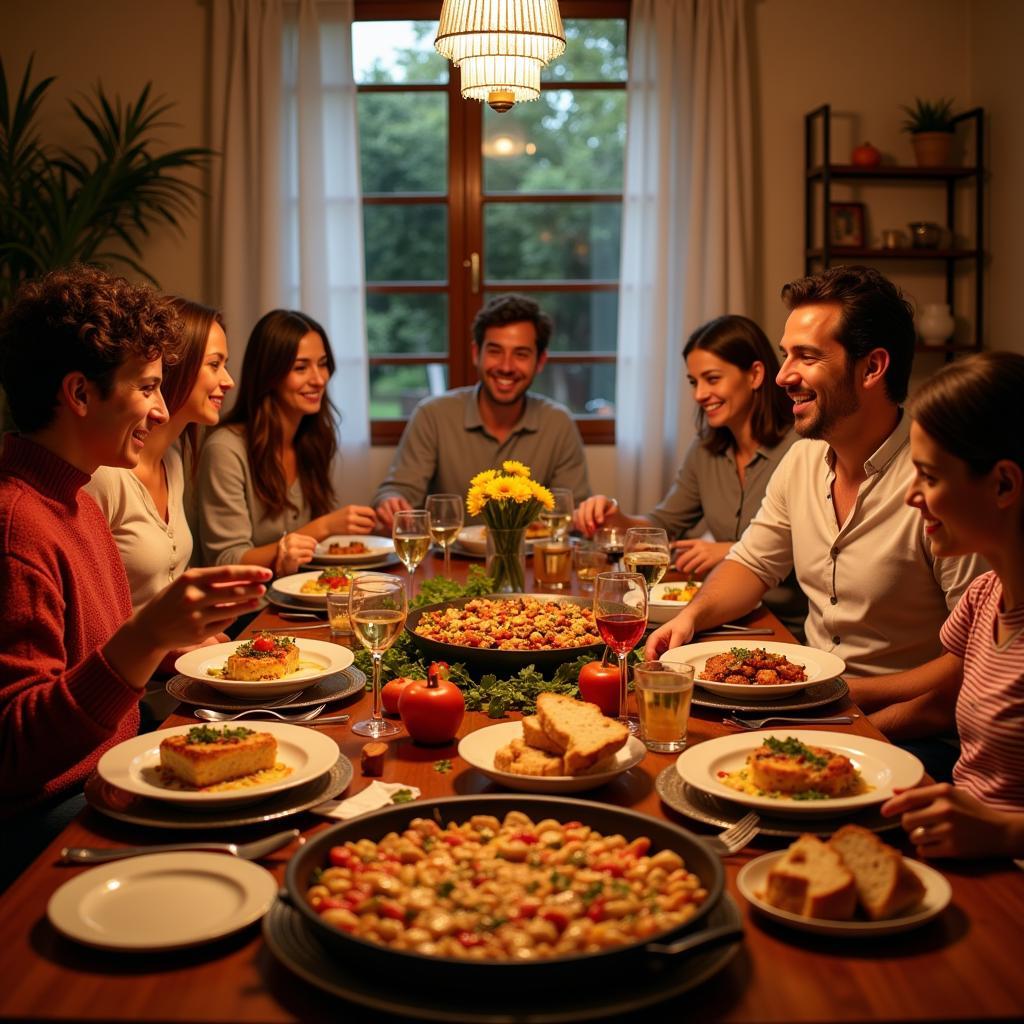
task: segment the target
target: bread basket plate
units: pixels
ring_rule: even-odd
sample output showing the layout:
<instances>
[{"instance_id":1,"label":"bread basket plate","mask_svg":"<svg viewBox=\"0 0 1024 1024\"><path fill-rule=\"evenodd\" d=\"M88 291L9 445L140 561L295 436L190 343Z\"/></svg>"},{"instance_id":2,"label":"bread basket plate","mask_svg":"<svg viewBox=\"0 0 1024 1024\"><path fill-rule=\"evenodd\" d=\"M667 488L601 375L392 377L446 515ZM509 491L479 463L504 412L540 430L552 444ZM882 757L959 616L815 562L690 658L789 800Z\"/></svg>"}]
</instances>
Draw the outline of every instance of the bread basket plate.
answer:
<instances>
[{"instance_id":1,"label":"bread basket plate","mask_svg":"<svg viewBox=\"0 0 1024 1024\"><path fill-rule=\"evenodd\" d=\"M508 788L526 792L552 794L577 792L603 785L639 764L646 752L645 744L631 735L626 745L615 754L613 761L602 764L576 776L532 776L515 774L495 769L494 754L513 740L523 736L522 724L518 721L505 722L474 731L463 738L458 745L458 755L471 766L493 780Z\"/></svg>"},{"instance_id":2,"label":"bread basket plate","mask_svg":"<svg viewBox=\"0 0 1024 1024\"><path fill-rule=\"evenodd\" d=\"M779 816L831 816L880 804L892 796L896 788L911 788L919 783L924 773L924 766L915 756L891 744L853 734L800 728L791 726L719 737L702 742L684 751L677 760L676 768L683 780L695 788L716 797ZM789 736L795 736L806 745L823 748L847 756L869 787L868 791L850 796L821 799L772 798L738 790L724 784L719 773L732 773L744 767L748 755L759 747L770 737L784 741Z\"/></svg>"},{"instance_id":3,"label":"bread basket plate","mask_svg":"<svg viewBox=\"0 0 1024 1024\"><path fill-rule=\"evenodd\" d=\"M393 541L389 538L367 535L330 535L316 546L314 556L319 563L327 565L352 565L365 566L385 561L395 551ZM367 550L349 554L330 554L331 546L346 546L352 544L362 544Z\"/></svg>"},{"instance_id":4,"label":"bread basket plate","mask_svg":"<svg viewBox=\"0 0 1024 1024\"><path fill-rule=\"evenodd\" d=\"M828 681L837 677L845 670L845 662L835 654L800 645L740 636L734 638L689 644L666 651L661 657L662 661L694 666L696 684L706 691L731 698L758 701L773 700L783 695L800 691L811 685ZM710 681L700 677L709 657L726 653L736 648L762 649L771 654L781 655L804 668L807 679L803 681L769 685L747 685Z\"/></svg>"},{"instance_id":5,"label":"bread basket plate","mask_svg":"<svg viewBox=\"0 0 1024 1024\"><path fill-rule=\"evenodd\" d=\"M688 582L684 580L680 580L673 582L662 582L650 588L648 608L648 619L650 623L663 623L668 621L686 607L699 590L702 585L701 581ZM670 599L666 597L670 593L680 593L686 599Z\"/></svg>"},{"instance_id":6,"label":"bread basket plate","mask_svg":"<svg viewBox=\"0 0 1024 1024\"><path fill-rule=\"evenodd\" d=\"M96 867L67 881L51 896L46 912L55 929L70 939L101 949L141 952L184 948L212 941L239 930L260 919L273 903L279 886L268 870L248 861L207 852L170 852L129 858Z\"/></svg>"},{"instance_id":7,"label":"bread basket plate","mask_svg":"<svg viewBox=\"0 0 1024 1024\"><path fill-rule=\"evenodd\" d=\"M918 877L925 887L924 895L917 905L906 912L891 918L876 921L864 920L839 921L805 917L775 907L764 900L768 875L773 866L784 856L786 851L775 851L762 855L743 866L736 879L739 890L749 903L766 916L787 926L803 931L846 938L861 938L874 937L911 930L931 920L943 912L952 900L952 889L948 880L940 872L925 864L907 858L903 861Z\"/></svg>"},{"instance_id":8,"label":"bread basket plate","mask_svg":"<svg viewBox=\"0 0 1024 1024\"><path fill-rule=\"evenodd\" d=\"M194 725L178 726L143 734L120 743L103 754L97 766L97 773L105 782L134 794L169 803L216 809L225 805L257 801L265 797L300 785L329 771L338 759L338 744L328 736L300 726L283 723L261 721L247 726L257 732L270 733L277 741L277 762L290 769L289 775L274 781L239 789L211 792L173 789L162 783L158 772L161 741L167 737L186 734Z\"/></svg>"},{"instance_id":9,"label":"bread basket plate","mask_svg":"<svg viewBox=\"0 0 1024 1024\"><path fill-rule=\"evenodd\" d=\"M224 694L243 699L268 699L300 691L319 679L342 671L352 665L354 658L352 650L334 643L295 636L294 641L299 650L299 669L278 679L262 680L241 680L225 679L210 673L222 670L243 641L233 641L195 649L179 657L175 664L175 670L179 673L202 682Z\"/></svg>"}]
</instances>

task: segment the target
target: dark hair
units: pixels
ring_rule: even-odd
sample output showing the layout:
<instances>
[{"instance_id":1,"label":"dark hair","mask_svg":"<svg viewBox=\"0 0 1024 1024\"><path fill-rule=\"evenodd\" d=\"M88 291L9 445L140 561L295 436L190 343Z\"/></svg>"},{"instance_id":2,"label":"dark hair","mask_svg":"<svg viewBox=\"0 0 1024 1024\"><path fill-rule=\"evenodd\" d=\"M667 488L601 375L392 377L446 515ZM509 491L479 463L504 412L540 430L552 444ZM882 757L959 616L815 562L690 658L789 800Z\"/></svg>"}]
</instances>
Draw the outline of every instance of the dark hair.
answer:
<instances>
[{"instance_id":1,"label":"dark hair","mask_svg":"<svg viewBox=\"0 0 1024 1024\"><path fill-rule=\"evenodd\" d=\"M886 395L894 404L903 402L907 394L916 338L912 307L898 287L876 270L861 266L836 266L817 274L791 281L782 288L782 299L790 311L809 304L831 304L840 306L841 317L836 337L846 351L849 364L867 355L872 349L883 348L888 352L890 361L884 379Z\"/></svg>"},{"instance_id":2,"label":"dark hair","mask_svg":"<svg viewBox=\"0 0 1024 1024\"><path fill-rule=\"evenodd\" d=\"M254 491L272 516L295 507L288 499L286 480L279 458L283 434L277 403L277 388L291 371L301 339L310 332L318 334L323 341L330 373L334 373L335 361L324 327L310 317L296 311L277 309L266 314L255 325L248 340L237 390L238 398L222 426L241 425L244 430ZM339 414L326 393L319 412L302 418L294 441L298 474L302 490L314 517L325 514L335 504L330 470L337 448L336 426Z\"/></svg>"},{"instance_id":3,"label":"dark hair","mask_svg":"<svg viewBox=\"0 0 1024 1024\"><path fill-rule=\"evenodd\" d=\"M985 475L1000 459L1008 459L1024 467L1024 355L1010 352L983 352L968 356L943 368L918 388L908 404L908 413L943 449L965 462L974 475Z\"/></svg>"},{"instance_id":4,"label":"dark hair","mask_svg":"<svg viewBox=\"0 0 1024 1024\"><path fill-rule=\"evenodd\" d=\"M775 447L789 431L793 423L792 403L775 381L779 368L777 356L766 335L754 321L741 315L723 315L712 320L698 328L690 335L683 349L684 360L694 350L707 351L744 371L749 370L756 361L764 364L765 378L761 387L754 392L751 416L751 431L757 442L768 447ZM735 439L728 427L709 428L702 408L697 409L697 428L705 448L717 454L723 454L734 446Z\"/></svg>"},{"instance_id":5,"label":"dark hair","mask_svg":"<svg viewBox=\"0 0 1024 1024\"><path fill-rule=\"evenodd\" d=\"M540 309L539 305L533 300L522 295L510 293L493 298L476 314L472 326L472 334L477 346L482 346L486 329L492 326L501 326L518 322L529 322L534 325L536 333L536 344L538 357L546 351L553 328L552 318Z\"/></svg>"},{"instance_id":6,"label":"dark hair","mask_svg":"<svg viewBox=\"0 0 1024 1024\"><path fill-rule=\"evenodd\" d=\"M147 285L132 285L125 278L112 276L95 267L79 264L56 270L22 285L0 320L0 377L17 430L30 435L51 425L58 407L60 384L69 373L80 372L97 385L103 398L109 397L116 372L128 359L163 360L167 366L176 361L180 322L171 302Z\"/></svg>"},{"instance_id":7,"label":"dark hair","mask_svg":"<svg viewBox=\"0 0 1024 1024\"><path fill-rule=\"evenodd\" d=\"M215 322L226 332L226 325L222 314L213 308L179 297L171 297L171 302L182 323L179 348L179 359L173 366L165 368L161 389L169 416L173 415L186 403L194 387L203 363L210 331ZM191 465L195 468L195 457L198 441L198 425L190 422L185 426L182 436L183 455L191 455Z\"/></svg>"}]
</instances>

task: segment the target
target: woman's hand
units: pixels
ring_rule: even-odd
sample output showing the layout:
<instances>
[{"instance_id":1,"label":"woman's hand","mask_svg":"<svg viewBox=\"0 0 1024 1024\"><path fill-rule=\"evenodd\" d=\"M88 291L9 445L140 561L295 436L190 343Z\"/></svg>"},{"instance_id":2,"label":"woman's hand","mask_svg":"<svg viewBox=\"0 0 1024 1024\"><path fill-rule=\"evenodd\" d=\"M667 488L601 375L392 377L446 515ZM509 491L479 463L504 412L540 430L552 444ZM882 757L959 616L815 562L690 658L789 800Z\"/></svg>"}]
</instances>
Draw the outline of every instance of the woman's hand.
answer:
<instances>
[{"instance_id":1,"label":"woman's hand","mask_svg":"<svg viewBox=\"0 0 1024 1024\"><path fill-rule=\"evenodd\" d=\"M902 791L882 805L881 812L885 817L901 816L901 823L915 846L918 857L943 857L966 858L1000 856L1021 856L1024 852L1024 815L999 811L983 803L961 788L942 783Z\"/></svg>"},{"instance_id":2,"label":"woman's hand","mask_svg":"<svg viewBox=\"0 0 1024 1024\"><path fill-rule=\"evenodd\" d=\"M731 542L712 542L695 539L674 541L671 546L672 550L678 552L675 563L676 570L691 577L704 576L720 563L732 546Z\"/></svg>"},{"instance_id":3,"label":"woman's hand","mask_svg":"<svg viewBox=\"0 0 1024 1024\"><path fill-rule=\"evenodd\" d=\"M368 506L346 505L336 510L327 517L329 533L334 534L367 534L373 531L378 525L377 516L374 509Z\"/></svg>"},{"instance_id":4,"label":"woman's hand","mask_svg":"<svg viewBox=\"0 0 1024 1024\"><path fill-rule=\"evenodd\" d=\"M314 537L300 533L288 533L283 536L279 542L274 562L274 574L279 577L294 574L299 567L311 560L315 552L317 542Z\"/></svg>"},{"instance_id":5,"label":"woman's hand","mask_svg":"<svg viewBox=\"0 0 1024 1024\"><path fill-rule=\"evenodd\" d=\"M589 537L593 535L618 509L617 500L601 495L594 495L580 503L574 511L574 528Z\"/></svg>"}]
</instances>

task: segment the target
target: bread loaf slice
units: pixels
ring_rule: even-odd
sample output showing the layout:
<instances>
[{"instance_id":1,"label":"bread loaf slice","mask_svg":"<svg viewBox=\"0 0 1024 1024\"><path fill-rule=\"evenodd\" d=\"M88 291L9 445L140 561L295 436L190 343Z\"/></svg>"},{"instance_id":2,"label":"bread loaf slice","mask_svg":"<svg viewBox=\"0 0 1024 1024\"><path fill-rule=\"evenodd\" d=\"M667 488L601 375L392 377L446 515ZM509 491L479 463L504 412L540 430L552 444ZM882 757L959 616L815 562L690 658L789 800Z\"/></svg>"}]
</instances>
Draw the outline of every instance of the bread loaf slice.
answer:
<instances>
[{"instance_id":1,"label":"bread loaf slice","mask_svg":"<svg viewBox=\"0 0 1024 1024\"><path fill-rule=\"evenodd\" d=\"M538 717L535 715L522 718L523 734L526 745L561 756L565 748L554 741L544 730Z\"/></svg>"},{"instance_id":2,"label":"bread loaf slice","mask_svg":"<svg viewBox=\"0 0 1024 1024\"><path fill-rule=\"evenodd\" d=\"M522 739L517 738L495 752L494 759L494 769L512 774L538 776L561 776L566 774L562 757L526 745Z\"/></svg>"},{"instance_id":3,"label":"bread loaf slice","mask_svg":"<svg viewBox=\"0 0 1024 1024\"><path fill-rule=\"evenodd\" d=\"M849 920L853 915L857 901L857 892L852 874L836 850L813 835L803 835L791 846L768 873L765 901L778 908L801 916L835 920Z\"/></svg>"},{"instance_id":4,"label":"bread loaf slice","mask_svg":"<svg viewBox=\"0 0 1024 1024\"><path fill-rule=\"evenodd\" d=\"M878 920L895 916L919 903L925 892L923 883L904 860L902 854L881 841L876 834L858 825L850 824L840 827L828 844L839 853L848 870L852 873L860 905L871 920Z\"/></svg>"},{"instance_id":5,"label":"bread loaf slice","mask_svg":"<svg viewBox=\"0 0 1024 1024\"><path fill-rule=\"evenodd\" d=\"M564 758L566 774L576 775L622 748L629 740L629 730L621 722L605 717L598 705L551 693L541 693L537 699L537 714L545 734L565 749Z\"/></svg>"}]
</instances>

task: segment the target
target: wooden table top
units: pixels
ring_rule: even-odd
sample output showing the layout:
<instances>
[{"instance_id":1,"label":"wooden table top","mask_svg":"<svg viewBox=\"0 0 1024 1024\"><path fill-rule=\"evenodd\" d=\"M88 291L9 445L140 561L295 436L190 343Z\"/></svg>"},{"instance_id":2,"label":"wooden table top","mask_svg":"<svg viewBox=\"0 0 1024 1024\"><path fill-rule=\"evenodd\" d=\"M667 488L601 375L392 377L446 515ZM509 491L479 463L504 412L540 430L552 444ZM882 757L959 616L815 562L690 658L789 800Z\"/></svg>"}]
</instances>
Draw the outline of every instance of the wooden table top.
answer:
<instances>
[{"instance_id":1,"label":"wooden table top","mask_svg":"<svg viewBox=\"0 0 1024 1024\"><path fill-rule=\"evenodd\" d=\"M729 965L702 986L646 1012L647 1017L735 1022L904 1021L1020 1020L1024 1015L1024 972L1020 967L1024 914L1024 874L1008 862L935 862L954 888L952 905L938 918L914 931L876 939L829 938L786 929L757 915L736 890L736 874L751 858L788 842L759 836L750 847L725 861L728 887L744 917L745 941ZM370 1020L369 1012L340 1002L300 980L272 958L256 926L216 943L179 952L143 954L98 952L60 937L46 919L46 903L57 888L86 868L57 866L59 851L64 845L143 845L202 837L245 841L289 827L299 827L309 837L332 823L310 813L223 834L153 830L112 820L89 808L70 825L0 899L0 920L4 920L4 983L0 988L0 1019L82 1021L267 1022ZM404 735L391 741L383 779L418 785L424 797L504 791L458 759L456 747L418 747ZM576 796L626 807L711 835L713 829L679 815L661 803L653 784L660 770L673 763L674 756L649 753L637 768L607 785ZM355 777L345 795L352 795L369 783L359 772L359 753L365 740L352 735L347 725L320 727L354 763ZM719 713L695 707L688 742L695 743L728 733ZM771 614L761 608L743 621L773 628L776 640L792 639ZM295 844L262 861L280 880ZM878 738L875 729L860 716L850 725L827 728ZM493 723L483 713L467 713L460 735ZM370 712L368 694L345 703L354 721ZM270 627L288 624L267 609L255 625ZM185 706L166 723L174 725L195 722ZM450 757L454 770L443 775L434 769L435 761ZM820 711L857 710L845 699ZM440 559L421 568L419 576L436 574ZM466 572L466 561L454 561L459 574ZM889 832L889 842L903 835Z\"/></svg>"}]
</instances>

